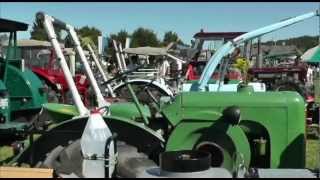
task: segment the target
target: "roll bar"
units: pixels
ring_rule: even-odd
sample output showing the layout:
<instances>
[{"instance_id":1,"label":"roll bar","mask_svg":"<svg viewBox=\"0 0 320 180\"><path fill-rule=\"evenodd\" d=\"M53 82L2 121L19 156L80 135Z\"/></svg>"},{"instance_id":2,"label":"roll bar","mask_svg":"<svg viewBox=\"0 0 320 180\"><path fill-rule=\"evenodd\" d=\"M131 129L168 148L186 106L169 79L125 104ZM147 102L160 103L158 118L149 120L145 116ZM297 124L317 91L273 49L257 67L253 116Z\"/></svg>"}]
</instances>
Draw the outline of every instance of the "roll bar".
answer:
<instances>
[{"instance_id":1,"label":"roll bar","mask_svg":"<svg viewBox=\"0 0 320 180\"><path fill-rule=\"evenodd\" d=\"M110 103L105 100L99 88L96 80L91 69L87 59L82 48L78 37L76 32L75 31L74 27L54 17L47 15L42 12L36 13L36 17L37 21L44 21L45 23L45 28L48 29L49 34L53 34L55 35L53 27L54 26L58 27L67 31L70 35L75 45L75 47L85 68L86 72L87 75L96 95L97 100L99 109L100 108L102 107L106 107L110 106ZM75 94L79 94L76 88L74 87L70 87L70 89L74 89L72 91L73 96L75 96L74 100L77 101L76 104L80 102L81 100L76 99L78 95ZM68 76L65 74L69 74L69 69L63 68L65 75ZM73 78L69 80L73 82ZM52 39L52 37L49 38Z\"/></svg>"},{"instance_id":2,"label":"roll bar","mask_svg":"<svg viewBox=\"0 0 320 180\"><path fill-rule=\"evenodd\" d=\"M315 16L319 16L319 10L314 11L316 12L312 12L308 13L298 16L273 24L257 29L239 36L228 42L221 47L211 58L204 69L204 70L198 82L198 86L196 90L205 91L209 81L213 73L217 67L220 62L221 64L223 57L224 57L229 53L230 53L238 46L242 43L244 42L255 38L266 34L283 28L294 24Z\"/></svg>"}]
</instances>

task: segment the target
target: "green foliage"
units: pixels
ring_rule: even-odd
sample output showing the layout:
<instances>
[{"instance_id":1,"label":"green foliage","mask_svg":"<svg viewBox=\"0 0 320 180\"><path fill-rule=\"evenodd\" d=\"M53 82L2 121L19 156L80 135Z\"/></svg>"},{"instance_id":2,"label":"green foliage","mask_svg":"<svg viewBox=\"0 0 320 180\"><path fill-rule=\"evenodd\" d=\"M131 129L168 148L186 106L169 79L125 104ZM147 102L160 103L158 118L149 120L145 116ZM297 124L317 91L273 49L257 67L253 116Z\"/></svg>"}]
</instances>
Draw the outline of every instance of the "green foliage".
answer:
<instances>
[{"instance_id":1,"label":"green foliage","mask_svg":"<svg viewBox=\"0 0 320 180\"><path fill-rule=\"evenodd\" d=\"M94 27L85 26L81 28L77 30L76 29L77 34L81 37L87 37L89 38L94 42L95 46L98 46L98 36L102 35L101 34L101 31L98 29Z\"/></svg>"},{"instance_id":2,"label":"green foliage","mask_svg":"<svg viewBox=\"0 0 320 180\"><path fill-rule=\"evenodd\" d=\"M306 168L314 169L319 167L319 150L320 148L318 140L313 140L309 139L307 140L306 149Z\"/></svg>"},{"instance_id":3,"label":"green foliage","mask_svg":"<svg viewBox=\"0 0 320 180\"><path fill-rule=\"evenodd\" d=\"M137 28L132 34L131 38L131 42L130 47L134 47L147 46L157 47L161 44L160 43L155 32L153 30L141 27Z\"/></svg>"},{"instance_id":4,"label":"green foliage","mask_svg":"<svg viewBox=\"0 0 320 180\"><path fill-rule=\"evenodd\" d=\"M85 26L79 29L75 29L80 40L82 47L84 47L86 49L85 43L88 43L88 41L93 42L93 44L91 44L92 48L94 48L98 46L98 36L102 35L101 34L101 31L98 29L94 27L91 27ZM64 40L64 43L66 48L70 48L74 46L73 43L71 36L68 34Z\"/></svg>"},{"instance_id":5,"label":"green foliage","mask_svg":"<svg viewBox=\"0 0 320 180\"><path fill-rule=\"evenodd\" d=\"M0 146L0 165L8 158L9 158L13 156L13 151L12 147L8 146Z\"/></svg>"},{"instance_id":6,"label":"green foliage","mask_svg":"<svg viewBox=\"0 0 320 180\"><path fill-rule=\"evenodd\" d=\"M165 33L162 44L165 46L166 46L172 42L176 42L176 43L184 45L182 44L184 44L178 36L178 34L177 33L172 31L169 31Z\"/></svg>"},{"instance_id":7,"label":"green foliage","mask_svg":"<svg viewBox=\"0 0 320 180\"><path fill-rule=\"evenodd\" d=\"M318 45L319 41L318 40L318 36L302 36L298 37L281 40L273 41L268 41L263 44L272 45L276 43L278 45L282 45L283 43L287 45L293 45L297 46L297 48L303 52L304 52L309 49L317 45Z\"/></svg>"},{"instance_id":8,"label":"green foliage","mask_svg":"<svg viewBox=\"0 0 320 180\"><path fill-rule=\"evenodd\" d=\"M116 40L117 42L121 42L123 48L124 48L127 36L128 37L130 37L130 34L125 30L121 30L117 33L115 34L111 34L109 35L111 36L107 37L107 41L108 43L107 48L104 49L104 51L105 51L107 55L111 55L111 56L114 61L116 57L115 56L115 51L113 47L113 43L112 40Z\"/></svg>"},{"instance_id":9,"label":"green foliage","mask_svg":"<svg viewBox=\"0 0 320 180\"><path fill-rule=\"evenodd\" d=\"M126 41L126 38L131 36L129 34L126 30L122 30L116 34L111 34L110 36L110 40L116 40L117 42L121 42L122 46L124 46Z\"/></svg>"},{"instance_id":10,"label":"green foliage","mask_svg":"<svg viewBox=\"0 0 320 180\"><path fill-rule=\"evenodd\" d=\"M39 24L37 23L39 22L35 22L34 24L33 22L33 26L32 29L30 33L31 37L29 38L32 39L43 41L49 41L47 34L43 26ZM61 41L62 40L61 36L61 32L62 30L60 28L54 27L54 29L56 33L58 41Z\"/></svg>"}]
</instances>

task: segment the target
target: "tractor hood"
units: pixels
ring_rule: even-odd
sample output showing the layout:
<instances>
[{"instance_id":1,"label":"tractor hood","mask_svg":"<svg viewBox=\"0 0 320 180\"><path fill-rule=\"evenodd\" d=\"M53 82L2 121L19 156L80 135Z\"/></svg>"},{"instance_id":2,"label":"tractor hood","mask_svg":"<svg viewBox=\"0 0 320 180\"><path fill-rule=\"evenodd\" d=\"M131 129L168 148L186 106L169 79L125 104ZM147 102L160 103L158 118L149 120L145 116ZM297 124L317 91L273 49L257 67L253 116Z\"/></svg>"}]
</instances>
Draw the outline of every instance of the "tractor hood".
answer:
<instances>
[{"instance_id":1,"label":"tractor hood","mask_svg":"<svg viewBox=\"0 0 320 180\"><path fill-rule=\"evenodd\" d=\"M258 111L262 110L263 111L270 110L271 113L273 109L280 109L283 111L287 111L290 109L294 109L295 113L303 119L304 119L304 101L302 97L296 92L291 92L284 91L280 92L213 92L185 92L181 93L177 96L173 102L164 105L162 109L164 116L170 121L172 125L176 125L182 121L187 119L189 120L210 121L219 119L224 108L235 105L240 107L241 111L246 111L246 109L254 108ZM252 115L252 117L241 117L250 119L256 116ZM296 120L300 118L295 117Z\"/></svg>"},{"instance_id":2,"label":"tractor hood","mask_svg":"<svg viewBox=\"0 0 320 180\"><path fill-rule=\"evenodd\" d=\"M43 109L48 112L54 122L59 122L67 120L79 115L79 113L77 110L76 106L72 105L65 104L49 103L48 103L43 105ZM114 103L110 105L111 116L118 117L127 118L133 120L137 120L142 119L141 114L140 116L139 112L136 107L135 104L131 103ZM143 112L148 118L151 117L150 109L146 106L141 106L141 108Z\"/></svg>"}]
</instances>

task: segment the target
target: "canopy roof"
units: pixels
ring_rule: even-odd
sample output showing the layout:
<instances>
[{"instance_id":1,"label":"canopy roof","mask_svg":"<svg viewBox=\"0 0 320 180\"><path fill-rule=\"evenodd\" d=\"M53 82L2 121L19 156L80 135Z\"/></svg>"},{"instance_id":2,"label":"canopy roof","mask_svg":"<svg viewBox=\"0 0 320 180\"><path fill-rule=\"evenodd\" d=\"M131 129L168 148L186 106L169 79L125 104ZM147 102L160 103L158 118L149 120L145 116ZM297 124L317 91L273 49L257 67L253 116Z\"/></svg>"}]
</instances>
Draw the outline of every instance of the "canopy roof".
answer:
<instances>
[{"instance_id":1,"label":"canopy roof","mask_svg":"<svg viewBox=\"0 0 320 180\"><path fill-rule=\"evenodd\" d=\"M6 19L0 18L0 32L7 32L22 31L26 31L28 28L28 24L23 23L19 22Z\"/></svg>"},{"instance_id":2,"label":"canopy roof","mask_svg":"<svg viewBox=\"0 0 320 180\"><path fill-rule=\"evenodd\" d=\"M247 32L205 32L201 31L197 33L193 36L196 39L219 39L224 38L226 40L230 40L243 34Z\"/></svg>"},{"instance_id":3,"label":"canopy roof","mask_svg":"<svg viewBox=\"0 0 320 180\"><path fill-rule=\"evenodd\" d=\"M130 54L145 55L162 56L166 56L167 54L167 48L163 47L165 48L159 48L147 46L145 47L129 48L127 48L123 49L124 52Z\"/></svg>"},{"instance_id":4,"label":"canopy roof","mask_svg":"<svg viewBox=\"0 0 320 180\"><path fill-rule=\"evenodd\" d=\"M320 45L319 45L317 46L316 46L307 50L301 57L302 61L309 62L319 63L320 61Z\"/></svg>"},{"instance_id":5,"label":"canopy roof","mask_svg":"<svg viewBox=\"0 0 320 180\"><path fill-rule=\"evenodd\" d=\"M20 40L17 40L17 46L20 47L33 47L44 48L48 48L52 47L51 43L47 41L43 41L31 39L24 39ZM8 45L8 41L2 43L4 44L2 45L6 46ZM64 44L62 43L60 43L60 45L63 49L64 48Z\"/></svg>"},{"instance_id":6,"label":"canopy roof","mask_svg":"<svg viewBox=\"0 0 320 180\"><path fill-rule=\"evenodd\" d=\"M20 47L51 47L51 43L47 41L42 41L30 39L26 39L22 40L18 40L17 42L17 46ZM9 45L8 44L8 41L4 43L5 46Z\"/></svg>"}]
</instances>

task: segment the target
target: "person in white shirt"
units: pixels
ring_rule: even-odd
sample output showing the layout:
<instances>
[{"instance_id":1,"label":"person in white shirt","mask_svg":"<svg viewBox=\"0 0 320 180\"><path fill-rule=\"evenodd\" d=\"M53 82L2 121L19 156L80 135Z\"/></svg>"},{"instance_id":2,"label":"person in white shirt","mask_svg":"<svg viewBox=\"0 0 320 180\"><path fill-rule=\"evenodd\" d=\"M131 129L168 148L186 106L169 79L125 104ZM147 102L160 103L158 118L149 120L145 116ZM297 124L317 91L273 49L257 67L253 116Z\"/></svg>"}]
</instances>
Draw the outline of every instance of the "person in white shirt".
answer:
<instances>
[{"instance_id":1,"label":"person in white shirt","mask_svg":"<svg viewBox=\"0 0 320 180\"><path fill-rule=\"evenodd\" d=\"M311 86L313 83L313 71L310 64L309 66L308 64L307 75L307 84Z\"/></svg>"},{"instance_id":2,"label":"person in white shirt","mask_svg":"<svg viewBox=\"0 0 320 180\"><path fill-rule=\"evenodd\" d=\"M164 77L168 74L167 73L169 70L170 65L167 59L163 59L162 63L160 67L159 73L160 77Z\"/></svg>"}]
</instances>

